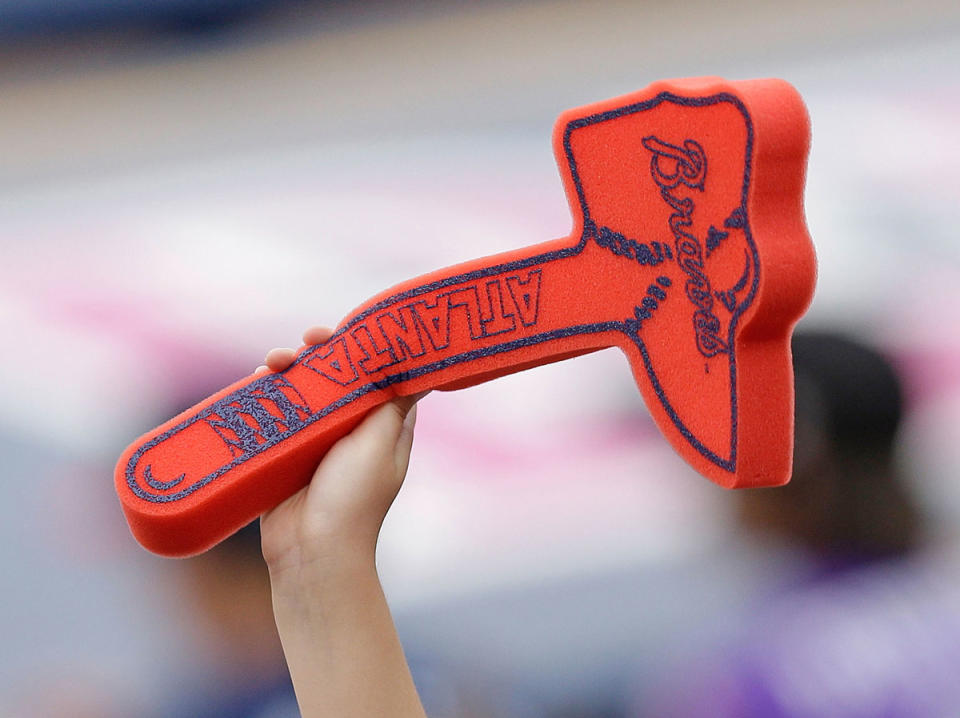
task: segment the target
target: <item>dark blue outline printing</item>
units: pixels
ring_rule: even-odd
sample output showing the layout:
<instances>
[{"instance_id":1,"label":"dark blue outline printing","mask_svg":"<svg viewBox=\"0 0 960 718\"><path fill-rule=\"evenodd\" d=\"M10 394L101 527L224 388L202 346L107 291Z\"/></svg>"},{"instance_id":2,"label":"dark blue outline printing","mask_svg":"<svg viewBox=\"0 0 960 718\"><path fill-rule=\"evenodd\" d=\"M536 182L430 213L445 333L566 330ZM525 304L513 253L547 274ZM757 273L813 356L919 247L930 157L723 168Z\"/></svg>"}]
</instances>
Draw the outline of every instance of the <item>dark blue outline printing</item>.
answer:
<instances>
[{"instance_id":1,"label":"dark blue outline printing","mask_svg":"<svg viewBox=\"0 0 960 718\"><path fill-rule=\"evenodd\" d=\"M680 433L703 456L725 470L733 472L736 466L737 414L736 364L734 335L739 318L752 303L759 283L760 262L747 217L747 199L751 177L754 132L752 120L745 106L736 96L726 93L690 98L664 92L648 100L570 121L565 128L563 145L583 217L584 230L577 244L554 251L450 277L396 294L372 305L338 330L328 342L334 340L371 315L405 300L449 286L563 259L580 253L588 242L587 230L592 222L570 143L571 133L580 128L651 109L666 101L684 106L699 107L729 102L743 115L747 131L741 204L730 217L736 221L724 225L728 227L741 224L753 257L753 280L748 294L732 314L728 330L731 398L731 441L729 458L720 457L702 444L683 423L669 401L652 365L646 347L635 331L635 320L615 321L569 327L463 353L411 370L397 373L358 388L308 417L299 428L304 428L370 392L465 362L565 337L619 330L635 343L641 355L650 382L665 411ZM242 455L176 493L160 495L145 491L137 482L135 471L141 457L149 450L198 421L205 419L215 412L218 404L235 401L240 393L248 394L252 385L271 380L269 376L256 380L139 447L128 461L125 474L128 485L135 495L150 502L167 503L182 499L249 459L270 448L294 433L290 432L259 445L259 452ZM314 350L306 349L295 360L291 367L300 363ZM152 479L152 486L176 485L180 481L163 482Z\"/></svg>"}]
</instances>

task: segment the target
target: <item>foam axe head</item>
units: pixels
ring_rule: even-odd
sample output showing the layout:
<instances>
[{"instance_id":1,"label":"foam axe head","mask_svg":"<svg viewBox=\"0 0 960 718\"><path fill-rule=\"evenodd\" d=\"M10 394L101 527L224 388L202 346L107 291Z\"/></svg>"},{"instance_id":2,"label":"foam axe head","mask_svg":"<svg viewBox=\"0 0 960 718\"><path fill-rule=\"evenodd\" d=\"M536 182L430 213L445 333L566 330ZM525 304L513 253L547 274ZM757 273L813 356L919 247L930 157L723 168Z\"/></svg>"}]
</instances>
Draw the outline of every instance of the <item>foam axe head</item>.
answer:
<instances>
[{"instance_id":1,"label":"foam axe head","mask_svg":"<svg viewBox=\"0 0 960 718\"><path fill-rule=\"evenodd\" d=\"M810 129L801 98L791 86L777 79L735 82L705 78L657 83L640 92L564 113L557 122L553 143L574 217L574 231L567 237L445 269L401 284L375 297L346 318L326 344L304 347L285 372L246 377L135 441L120 458L115 475L116 487L133 534L149 550L168 555L191 555L209 547L305 485L323 454L373 407L393 397L434 389L457 389L523 369L612 346L622 349L652 416L673 447L698 471L724 487L778 485L789 479L792 456L793 387L789 343L792 328L810 301L815 281L815 257L803 220L802 195Z\"/></svg>"}]
</instances>

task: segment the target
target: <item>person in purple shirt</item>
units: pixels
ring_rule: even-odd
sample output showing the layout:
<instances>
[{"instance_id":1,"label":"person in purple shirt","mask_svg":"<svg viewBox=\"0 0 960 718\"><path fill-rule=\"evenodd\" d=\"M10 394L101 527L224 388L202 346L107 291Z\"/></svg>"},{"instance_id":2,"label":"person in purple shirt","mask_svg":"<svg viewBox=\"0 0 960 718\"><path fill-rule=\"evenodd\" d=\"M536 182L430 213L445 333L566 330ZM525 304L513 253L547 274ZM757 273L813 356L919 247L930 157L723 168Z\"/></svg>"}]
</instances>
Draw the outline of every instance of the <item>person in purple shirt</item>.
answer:
<instances>
[{"instance_id":1,"label":"person in purple shirt","mask_svg":"<svg viewBox=\"0 0 960 718\"><path fill-rule=\"evenodd\" d=\"M737 634L720 649L673 671L666 694L653 701L647 695L638 700L636 715L671 718L946 718L960 715L960 588L954 560L924 549L921 516L898 469L895 450L903 403L900 381L891 365L875 350L841 335L829 333L799 333L793 341L797 394L795 477L786 488L745 492L738 497L741 522L757 539L792 543L808 555L810 569L773 595L760 598Z\"/></svg>"}]
</instances>

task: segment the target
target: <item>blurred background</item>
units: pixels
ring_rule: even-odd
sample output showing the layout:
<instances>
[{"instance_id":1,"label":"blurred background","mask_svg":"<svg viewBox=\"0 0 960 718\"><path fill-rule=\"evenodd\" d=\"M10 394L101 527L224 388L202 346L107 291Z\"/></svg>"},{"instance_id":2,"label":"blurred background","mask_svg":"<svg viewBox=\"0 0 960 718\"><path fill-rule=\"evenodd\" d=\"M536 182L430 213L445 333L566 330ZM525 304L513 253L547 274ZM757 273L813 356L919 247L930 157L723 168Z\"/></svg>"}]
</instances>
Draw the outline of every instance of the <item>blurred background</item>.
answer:
<instances>
[{"instance_id":1,"label":"blurred background","mask_svg":"<svg viewBox=\"0 0 960 718\"><path fill-rule=\"evenodd\" d=\"M784 77L804 94L814 124L806 209L821 265L818 292L797 344L798 442L794 484L788 489L736 494L720 490L687 469L655 431L619 353L602 352L423 401L409 478L385 525L379 558L384 584L430 718L707 716L960 716L960 561L957 556L960 498L960 6L956 2L510 2L235 0L0 0L0 567L0 716L190 716L272 718L296 715L273 626L255 528L195 561L151 557L131 539L112 491L112 462L134 437L255 367L269 347L295 345L307 325L334 324L360 302L399 281L445 265L565 235L571 222L549 143L558 112L679 76Z\"/></svg>"}]
</instances>

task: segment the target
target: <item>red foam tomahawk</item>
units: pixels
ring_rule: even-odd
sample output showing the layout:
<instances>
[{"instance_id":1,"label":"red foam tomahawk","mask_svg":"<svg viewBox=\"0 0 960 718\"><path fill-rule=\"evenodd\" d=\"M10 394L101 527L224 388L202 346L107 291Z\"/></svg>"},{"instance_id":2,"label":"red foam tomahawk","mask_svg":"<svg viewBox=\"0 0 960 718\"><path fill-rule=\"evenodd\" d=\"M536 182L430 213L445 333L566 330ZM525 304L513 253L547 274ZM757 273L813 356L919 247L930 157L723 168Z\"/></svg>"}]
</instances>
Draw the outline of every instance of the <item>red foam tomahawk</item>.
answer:
<instances>
[{"instance_id":1,"label":"red foam tomahawk","mask_svg":"<svg viewBox=\"0 0 960 718\"><path fill-rule=\"evenodd\" d=\"M304 347L287 371L245 377L134 442L120 458L114 479L132 533L150 550L171 556L201 552L305 485L322 455L372 408L393 397L434 389L458 389L534 366L616 345L625 353L649 411L672 446L698 471L724 487L775 485L788 481L791 466L793 393L789 341L792 327L808 305L815 283L815 256L804 225L802 196L810 127L802 101L793 87L780 80L729 82L714 77L657 83L640 92L563 113L555 127L554 146L575 223L570 236L441 270L394 287L359 307L324 344Z\"/></svg>"}]
</instances>

